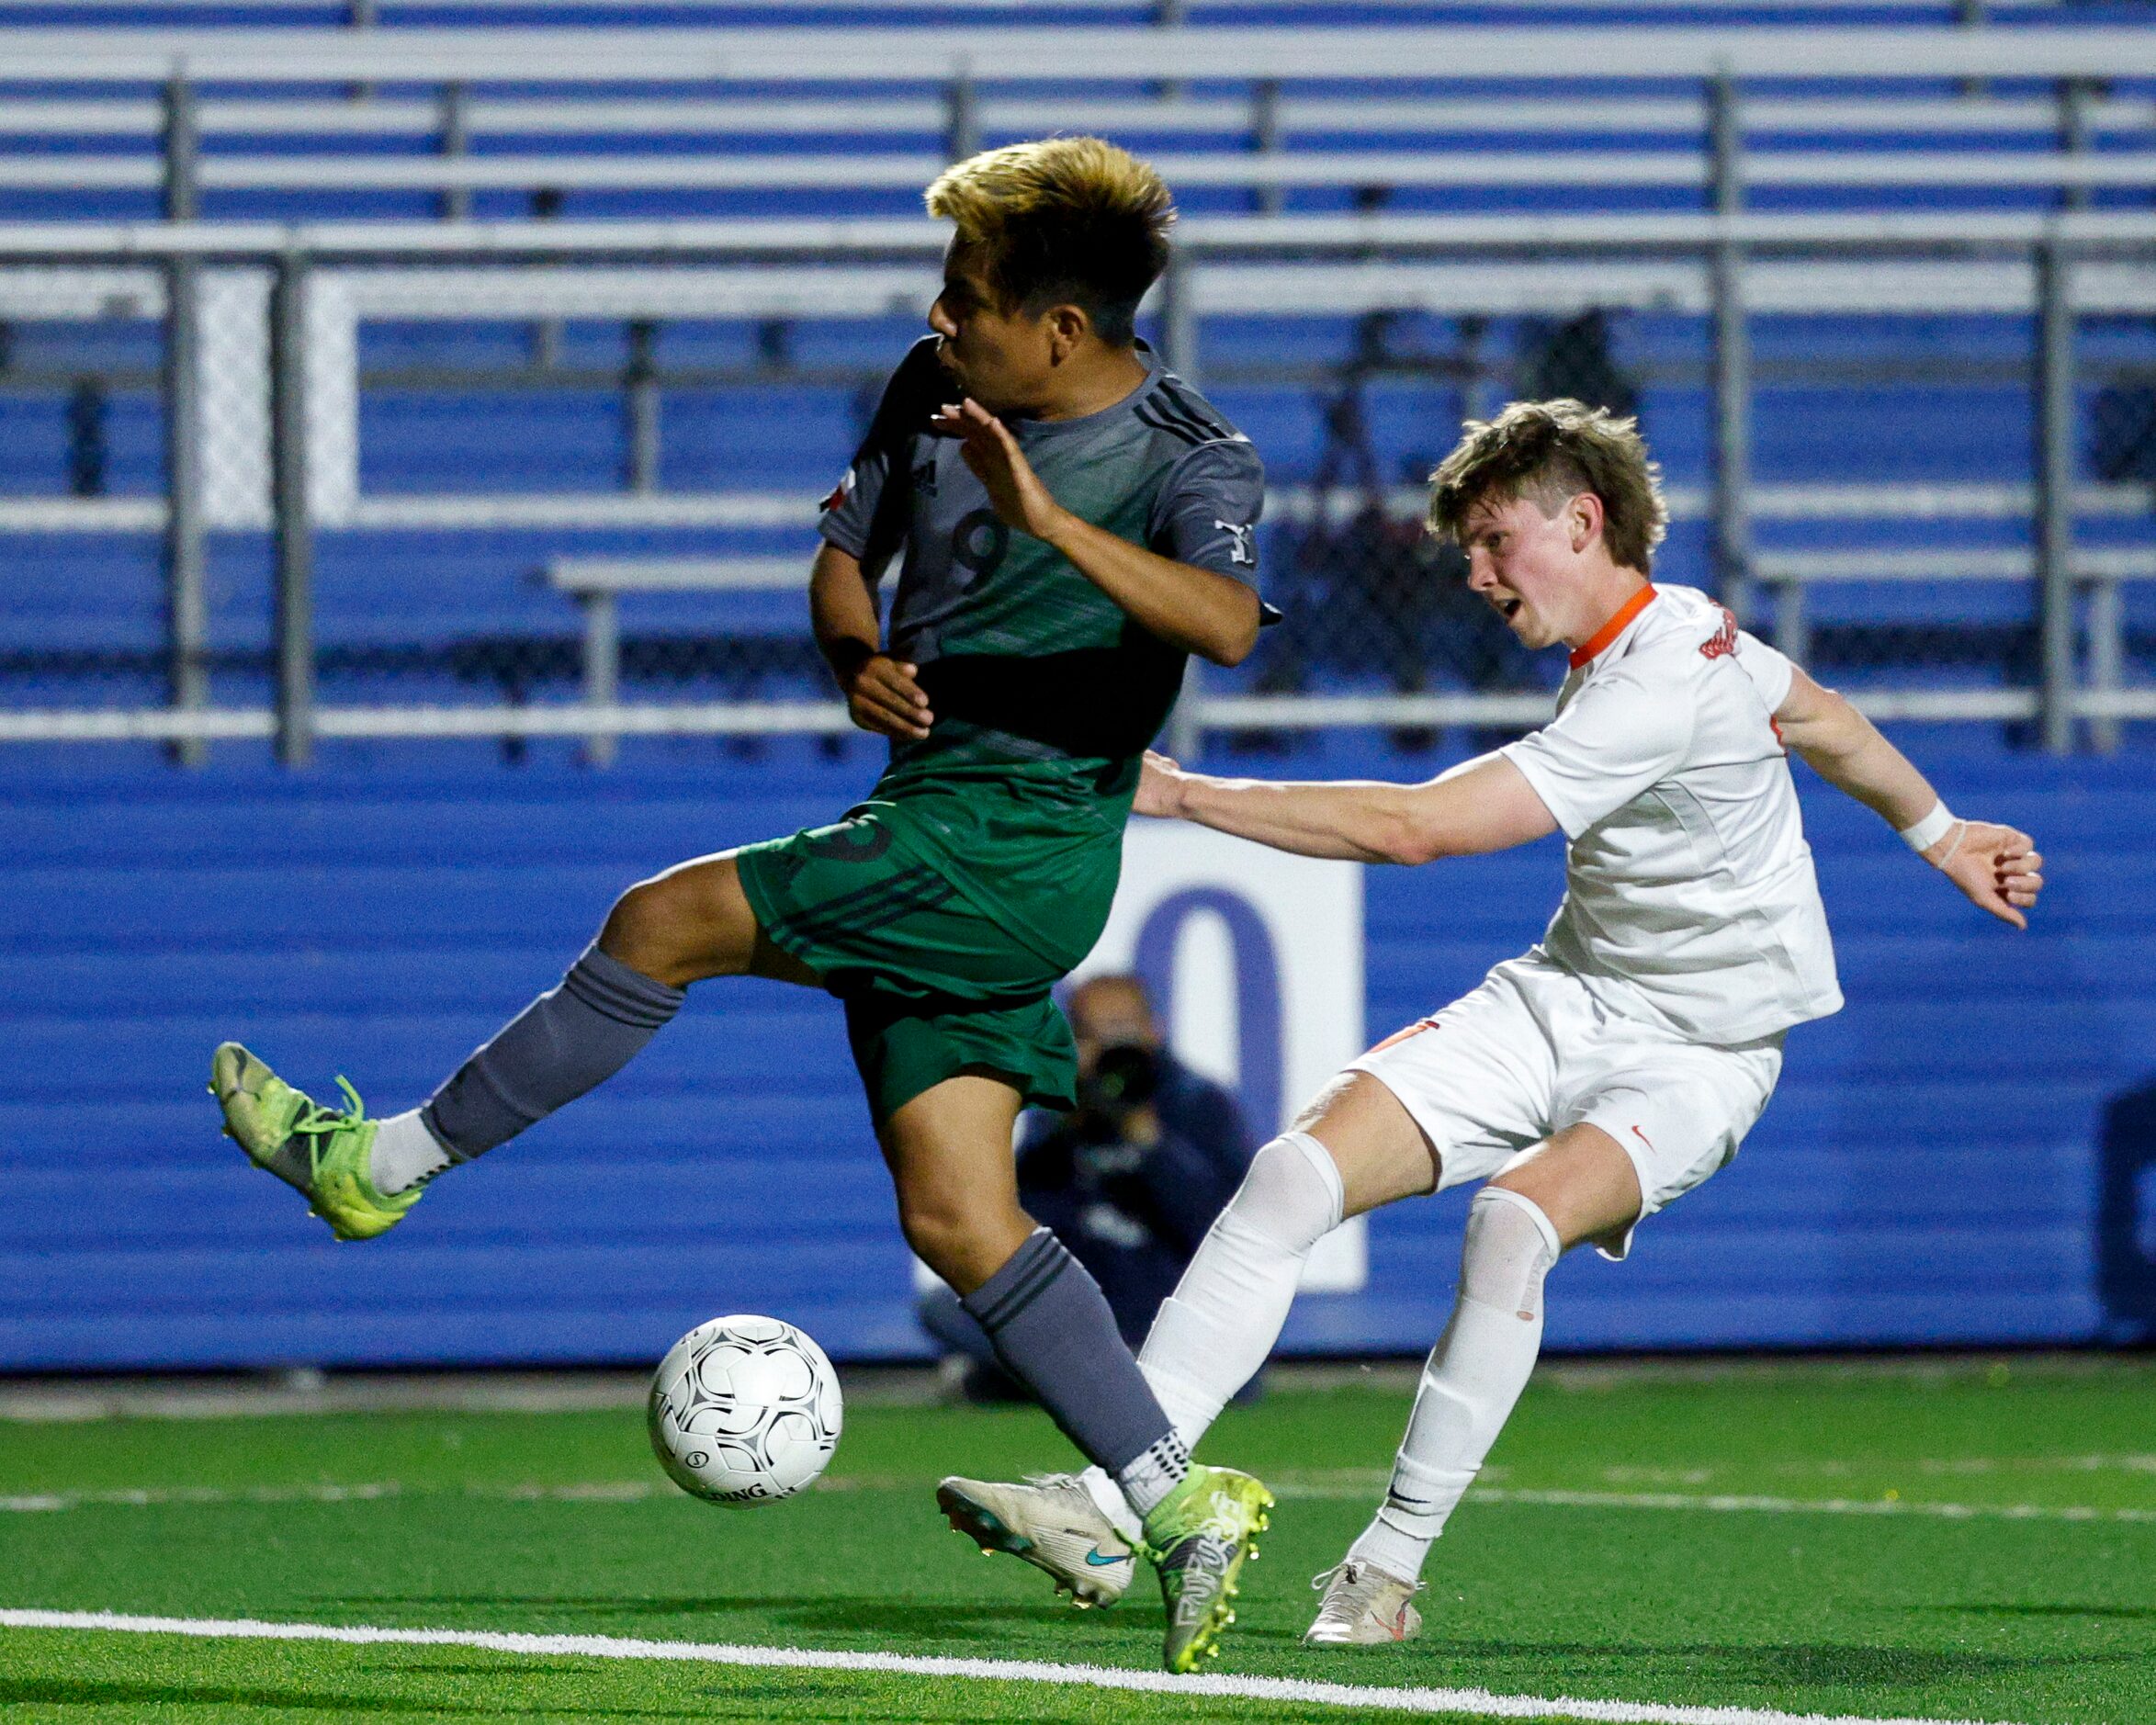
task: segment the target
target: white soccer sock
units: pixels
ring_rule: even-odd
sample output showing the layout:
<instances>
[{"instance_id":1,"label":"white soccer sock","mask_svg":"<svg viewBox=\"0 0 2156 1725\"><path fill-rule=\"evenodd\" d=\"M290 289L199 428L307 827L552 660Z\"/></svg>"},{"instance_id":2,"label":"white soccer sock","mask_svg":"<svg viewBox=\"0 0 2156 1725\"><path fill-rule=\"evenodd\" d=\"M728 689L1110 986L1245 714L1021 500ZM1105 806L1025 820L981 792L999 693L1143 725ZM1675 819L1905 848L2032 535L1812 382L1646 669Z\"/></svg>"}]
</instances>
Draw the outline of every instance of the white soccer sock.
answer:
<instances>
[{"instance_id":1,"label":"white soccer sock","mask_svg":"<svg viewBox=\"0 0 2156 1725\"><path fill-rule=\"evenodd\" d=\"M368 1178L382 1196L393 1196L449 1167L456 1160L425 1126L419 1109L382 1120L369 1155Z\"/></svg>"},{"instance_id":2,"label":"white soccer sock","mask_svg":"<svg viewBox=\"0 0 2156 1725\"><path fill-rule=\"evenodd\" d=\"M1163 1302L1138 1359L1141 1369L1186 1447L1193 1448L1230 1398L1261 1368L1288 1314L1304 1260L1315 1242L1341 1222L1344 1195L1338 1167L1322 1144L1304 1133L1289 1133L1259 1149L1236 1195L1217 1218L1171 1297ZM1078 1476L1098 1506L1127 1539L1137 1539L1140 1518L1113 1479L1096 1466Z\"/></svg>"},{"instance_id":3,"label":"white soccer sock","mask_svg":"<svg viewBox=\"0 0 2156 1725\"><path fill-rule=\"evenodd\" d=\"M1168 1432L1124 1466L1114 1481L1120 1496L1136 1516L1148 1516L1188 1475L1191 1465L1188 1449L1173 1432Z\"/></svg>"},{"instance_id":4,"label":"white soccer sock","mask_svg":"<svg viewBox=\"0 0 2156 1725\"><path fill-rule=\"evenodd\" d=\"M1193 1448L1226 1403L1262 1367L1289 1313L1304 1259L1315 1244L1341 1222L1344 1193L1337 1166L1324 1145L1305 1133L1289 1133L1263 1146L1254 1158L1237 1192L1216 1219L1173 1294L1161 1305L1139 1357L1141 1369L1186 1445Z\"/></svg>"},{"instance_id":5,"label":"white soccer sock","mask_svg":"<svg viewBox=\"0 0 2156 1725\"><path fill-rule=\"evenodd\" d=\"M1078 1478L1101 1512L1126 1540L1135 1545L1142 1539L1142 1518L1113 1479L1101 1466L1089 1466Z\"/></svg>"},{"instance_id":6,"label":"white soccer sock","mask_svg":"<svg viewBox=\"0 0 2156 1725\"><path fill-rule=\"evenodd\" d=\"M1428 1550L1474 1477L1532 1371L1543 1332L1543 1282L1563 1249L1555 1228L1538 1204L1504 1188L1485 1187L1470 1208L1458 1301L1445 1332L1429 1357L1383 1505L1347 1555L1409 1583L1418 1579Z\"/></svg>"}]
</instances>

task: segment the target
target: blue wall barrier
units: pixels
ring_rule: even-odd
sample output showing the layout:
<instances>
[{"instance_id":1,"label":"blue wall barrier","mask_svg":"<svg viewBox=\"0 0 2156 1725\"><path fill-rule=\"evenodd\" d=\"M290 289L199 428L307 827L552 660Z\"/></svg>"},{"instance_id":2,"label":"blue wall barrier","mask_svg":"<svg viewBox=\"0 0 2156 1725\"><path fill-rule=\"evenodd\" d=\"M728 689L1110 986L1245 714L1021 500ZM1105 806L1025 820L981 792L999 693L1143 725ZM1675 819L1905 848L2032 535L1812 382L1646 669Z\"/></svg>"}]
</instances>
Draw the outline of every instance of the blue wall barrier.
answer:
<instances>
[{"instance_id":1,"label":"blue wall barrier","mask_svg":"<svg viewBox=\"0 0 2156 1725\"><path fill-rule=\"evenodd\" d=\"M0 1370L650 1359L692 1323L727 1309L771 1310L805 1325L841 1358L905 1358L926 1351L909 1318L909 1266L831 1002L772 983L706 984L641 1059L605 1088L433 1189L412 1220L378 1243L341 1246L224 1139L204 1087L210 1047L236 1036L320 1095L344 1071L380 1113L409 1106L574 956L623 885L679 858L830 817L872 779L871 751L780 743L750 759L714 746L596 776L545 758L512 772L474 752L384 752L296 776L231 757L204 772L10 764L0 829ZM2096 1139L2105 1099L2156 1068L2156 790L2144 756L2054 761L1920 738L1909 744L1956 805L2027 825L2049 854L2051 883L2037 930L2019 937L1984 919L1909 857L1874 817L1805 777L1805 799L1850 1003L1840 1016L1792 1033L1780 1092L1733 1167L1646 1227L1629 1264L1569 1258L1553 1279L1549 1337L1557 1348L2068 1342L2098 1338ZM1560 890L1561 853L1550 843L1502 857L1367 874L1367 1027L1374 1038L1446 1001L1537 936ZM1397 1206L1372 1220L1367 1289L1303 1300L1285 1339L1295 1351L1420 1352L1450 1304L1465 1193ZM1286 771L1406 774L1398 758L1338 741Z\"/></svg>"}]
</instances>

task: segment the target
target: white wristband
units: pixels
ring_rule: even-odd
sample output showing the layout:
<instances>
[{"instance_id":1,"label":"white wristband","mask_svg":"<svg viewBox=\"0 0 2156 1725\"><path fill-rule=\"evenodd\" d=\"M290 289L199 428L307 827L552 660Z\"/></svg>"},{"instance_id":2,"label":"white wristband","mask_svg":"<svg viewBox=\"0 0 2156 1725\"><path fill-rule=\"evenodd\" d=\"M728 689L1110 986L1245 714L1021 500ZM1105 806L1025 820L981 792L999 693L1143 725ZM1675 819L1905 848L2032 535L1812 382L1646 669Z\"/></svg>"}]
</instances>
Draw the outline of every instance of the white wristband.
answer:
<instances>
[{"instance_id":1,"label":"white wristband","mask_svg":"<svg viewBox=\"0 0 2156 1725\"><path fill-rule=\"evenodd\" d=\"M1921 853L1928 850L1947 833L1957 822L1958 817L1951 814L1943 801L1939 799L1928 814L1913 825L1899 830L1899 837L1913 851Z\"/></svg>"}]
</instances>

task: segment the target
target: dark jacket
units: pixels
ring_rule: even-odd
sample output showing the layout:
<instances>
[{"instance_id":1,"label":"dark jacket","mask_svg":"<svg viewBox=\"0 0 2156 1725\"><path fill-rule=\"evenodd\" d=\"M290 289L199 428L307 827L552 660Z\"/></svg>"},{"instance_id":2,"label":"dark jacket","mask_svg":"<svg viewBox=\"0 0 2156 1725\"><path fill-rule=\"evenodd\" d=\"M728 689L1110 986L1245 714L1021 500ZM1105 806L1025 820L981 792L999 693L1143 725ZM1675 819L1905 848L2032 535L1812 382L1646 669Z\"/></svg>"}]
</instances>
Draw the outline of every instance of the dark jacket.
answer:
<instances>
[{"instance_id":1,"label":"dark jacket","mask_svg":"<svg viewBox=\"0 0 2156 1725\"><path fill-rule=\"evenodd\" d=\"M1018 1169L1022 1203L1037 1221L1052 1229L1104 1289L1123 1336L1134 1345L1143 1339L1160 1303L1170 1293L1213 1222L1239 1186L1254 1150L1235 1099L1220 1086L1187 1069L1164 1050L1158 1053L1159 1083L1151 1103L1160 1123L1160 1138L1149 1147L1126 1143L1079 1116L1032 1114L1021 1137Z\"/></svg>"}]
</instances>

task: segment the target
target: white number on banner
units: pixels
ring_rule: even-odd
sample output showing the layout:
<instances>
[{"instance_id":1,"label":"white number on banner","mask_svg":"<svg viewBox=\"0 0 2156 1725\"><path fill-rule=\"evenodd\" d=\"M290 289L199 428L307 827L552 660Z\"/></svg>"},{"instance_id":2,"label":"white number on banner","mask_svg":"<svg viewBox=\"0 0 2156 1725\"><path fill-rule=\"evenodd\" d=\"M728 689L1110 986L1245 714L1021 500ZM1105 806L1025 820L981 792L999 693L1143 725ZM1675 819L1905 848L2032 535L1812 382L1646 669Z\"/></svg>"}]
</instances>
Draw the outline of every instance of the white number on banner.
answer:
<instances>
[{"instance_id":1,"label":"white number on banner","mask_svg":"<svg viewBox=\"0 0 2156 1725\"><path fill-rule=\"evenodd\" d=\"M1236 1093L1259 1141L1282 1129L1316 1091L1365 1048L1361 869L1359 864L1292 856L1191 825L1138 820L1127 831L1122 880L1107 928L1074 976L1133 970L1144 979L1178 1058ZM1366 1231L1357 1217L1321 1241L1306 1266L1302 1286L1319 1291L1356 1291L1367 1278Z\"/></svg>"}]
</instances>

